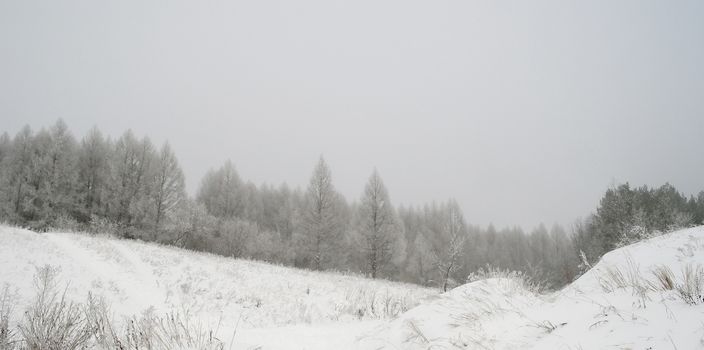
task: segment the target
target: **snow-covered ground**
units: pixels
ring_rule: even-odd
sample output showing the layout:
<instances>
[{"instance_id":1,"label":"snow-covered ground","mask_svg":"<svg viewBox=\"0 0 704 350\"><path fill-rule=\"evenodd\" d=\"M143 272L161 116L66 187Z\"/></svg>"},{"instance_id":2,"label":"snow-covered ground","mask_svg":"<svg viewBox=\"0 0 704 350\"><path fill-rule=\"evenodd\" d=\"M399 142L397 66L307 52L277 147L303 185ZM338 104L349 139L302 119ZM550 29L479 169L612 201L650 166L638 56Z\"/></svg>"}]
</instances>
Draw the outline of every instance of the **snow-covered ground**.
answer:
<instances>
[{"instance_id":1,"label":"snow-covered ground","mask_svg":"<svg viewBox=\"0 0 704 350\"><path fill-rule=\"evenodd\" d=\"M353 344L359 330L374 326L419 304L421 299L438 294L438 290L413 285L325 272L316 272L189 251L151 243L75 233L41 233L0 225L0 288L6 282L19 292L20 300L13 319L18 320L34 295L33 277L37 269L47 264L60 269L59 278L63 284L68 283L68 296L76 302L85 301L89 291L104 298L117 319L137 315L151 308L158 314L174 311L188 315L206 329L217 330L220 338L229 343L236 329L233 348L242 349L259 346L266 348L337 348L342 344Z\"/></svg>"},{"instance_id":2,"label":"snow-covered ground","mask_svg":"<svg viewBox=\"0 0 704 350\"><path fill-rule=\"evenodd\" d=\"M33 294L32 277L37 267L49 264L61 268L61 279L69 282L69 296L82 301L88 292L103 295L117 315L128 316L153 308L158 312L174 310L188 313L205 327L217 329L220 338L228 342L236 328L234 349L418 349L441 348L498 349L704 349L704 303L692 305L685 302L678 291L660 287L654 272L663 267L671 269L675 285L683 284L683 271L704 266L704 227L683 230L658 237L610 252L592 269L564 289L547 295L535 294L518 279L492 278L467 284L444 294L417 286L325 273L312 272L191 252L152 244L106 237L64 233L37 233L0 225L0 283L10 283L23 297L16 313L18 318Z\"/></svg>"},{"instance_id":3,"label":"snow-covered ground","mask_svg":"<svg viewBox=\"0 0 704 350\"><path fill-rule=\"evenodd\" d=\"M489 279L467 284L413 309L378 330L380 342L368 341L369 345L401 344L404 349L453 348L490 349L704 349L704 303L691 305L683 301L676 290L662 290L654 273L660 267L667 267L672 271L675 284L682 284L684 269L704 266L704 226L675 232L612 251L604 256L599 263L573 283L560 291L547 295L539 295L524 289L521 281L513 279Z\"/></svg>"}]
</instances>

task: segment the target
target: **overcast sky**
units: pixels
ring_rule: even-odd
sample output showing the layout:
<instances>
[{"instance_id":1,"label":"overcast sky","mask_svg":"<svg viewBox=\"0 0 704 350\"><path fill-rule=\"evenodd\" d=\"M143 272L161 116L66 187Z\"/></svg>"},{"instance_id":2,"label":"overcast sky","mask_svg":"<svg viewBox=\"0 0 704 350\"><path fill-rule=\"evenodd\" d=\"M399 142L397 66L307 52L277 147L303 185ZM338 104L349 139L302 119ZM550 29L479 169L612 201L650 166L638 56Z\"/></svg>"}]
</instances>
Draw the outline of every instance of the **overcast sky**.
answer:
<instances>
[{"instance_id":1,"label":"overcast sky","mask_svg":"<svg viewBox=\"0 0 704 350\"><path fill-rule=\"evenodd\" d=\"M334 185L349 199L358 199L373 168L378 168L395 204L415 204L455 197L471 223L532 227L540 222L568 224L594 210L604 190L615 183L659 185L668 181L687 194L704 189L704 1L541 1L401 0L57 1L0 1L0 129L15 134L25 123L37 130L62 118L80 138L92 125L115 137L128 128L159 143L169 139L185 170L189 192L194 193L204 172L231 158L244 180L305 187L316 160L322 153L333 170Z\"/></svg>"}]
</instances>

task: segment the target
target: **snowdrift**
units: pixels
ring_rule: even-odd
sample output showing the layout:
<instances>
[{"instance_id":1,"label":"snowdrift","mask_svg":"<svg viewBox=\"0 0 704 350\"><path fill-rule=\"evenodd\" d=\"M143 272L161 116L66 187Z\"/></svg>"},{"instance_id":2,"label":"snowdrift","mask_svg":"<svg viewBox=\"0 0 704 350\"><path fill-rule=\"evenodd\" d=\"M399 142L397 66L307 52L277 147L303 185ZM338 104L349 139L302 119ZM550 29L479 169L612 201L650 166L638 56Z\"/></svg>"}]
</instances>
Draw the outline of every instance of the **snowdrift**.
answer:
<instances>
[{"instance_id":1,"label":"snowdrift","mask_svg":"<svg viewBox=\"0 0 704 350\"><path fill-rule=\"evenodd\" d=\"M368 336L365 341L369 348L395 346L406 349L451 348L487 349L704 349L704 252L704 226L667 234L609 252L590 270L568 287L548 295L540 295L524 288L522 281L514 279L488 279L467 284L413 309ZM688 292L693 294L691 300L682 294Z\"/></svg>"}]
</instances>

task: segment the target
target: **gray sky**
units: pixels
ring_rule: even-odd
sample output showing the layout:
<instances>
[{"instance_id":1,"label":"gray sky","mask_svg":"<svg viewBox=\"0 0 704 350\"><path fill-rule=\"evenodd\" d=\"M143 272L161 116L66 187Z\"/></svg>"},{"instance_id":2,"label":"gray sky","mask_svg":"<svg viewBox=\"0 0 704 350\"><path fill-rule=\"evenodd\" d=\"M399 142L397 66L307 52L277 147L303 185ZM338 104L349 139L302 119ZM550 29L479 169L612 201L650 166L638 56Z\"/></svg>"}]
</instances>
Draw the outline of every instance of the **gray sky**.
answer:
<instances>
[{"instance_id":1,"label":"gray sky","mask_svg":"<svg viewBox=\"0 0 704 350\"><path fill-rule=\"evenodd\" d=\"M129 128L158 142L170 140L186 172L189 191L193 194L204 172L232 158L241 176L251 181L305 186L318 156L322 153L331 166L336 187L350 199L358 199L374 165L378 168L395 203L416 204L455 196L471 223L532 227L540 222L568 224L593 210L605 188L616 182L657 185L668 181L688 194L704 188L704 1L539 1L401 0L59 1L0 1L0 129L15 134L24 123L38 129L62 117L79 137L93 125L116 137Z\"/></svg>"}]
</instances>

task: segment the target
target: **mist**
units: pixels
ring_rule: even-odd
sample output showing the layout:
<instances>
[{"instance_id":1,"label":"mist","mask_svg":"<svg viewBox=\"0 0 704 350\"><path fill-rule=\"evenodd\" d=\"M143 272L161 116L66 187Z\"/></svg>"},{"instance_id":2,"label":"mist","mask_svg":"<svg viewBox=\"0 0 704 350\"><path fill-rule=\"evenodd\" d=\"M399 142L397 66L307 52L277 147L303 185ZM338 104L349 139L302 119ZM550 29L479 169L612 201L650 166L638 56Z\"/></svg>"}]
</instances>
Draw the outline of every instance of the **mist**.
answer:
<instances>
[{"instance_id":1,"label":"mist","mask_svg":"<svg viewBox=\"0 0 704 350\"><path fill-rule=\"evenodd\" d=\"M384 178L393 203L412 205L455 198L472 224L519 225L529 230L541 222L568 225L593 210L605 188L623 182L654 186L669 182L687 194L699 191L704 172L701 160L704 101L704 30L702 2L593 1L589 2L373 1L305 1L199 2L180 1L160 2L25 1L0 3L0 127L14 136L25 123L38 130L62 118L79 139L94 125L115 139L128 128L159 143L169 140L184 170L188 192L194 195L204 174L230 159L244 180L305 188L320 154L328 161L335 187L350 200L359 199L369 175L375 167Z\"/></svg>"}]
</instances>

